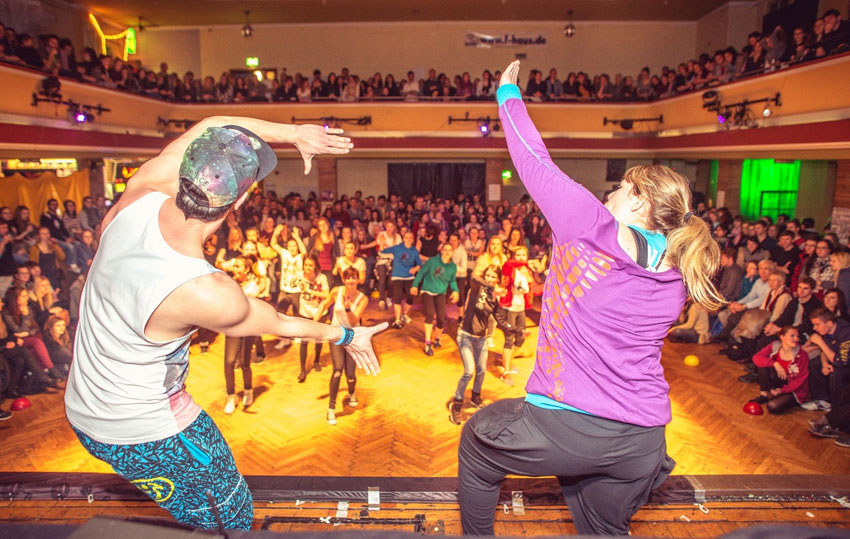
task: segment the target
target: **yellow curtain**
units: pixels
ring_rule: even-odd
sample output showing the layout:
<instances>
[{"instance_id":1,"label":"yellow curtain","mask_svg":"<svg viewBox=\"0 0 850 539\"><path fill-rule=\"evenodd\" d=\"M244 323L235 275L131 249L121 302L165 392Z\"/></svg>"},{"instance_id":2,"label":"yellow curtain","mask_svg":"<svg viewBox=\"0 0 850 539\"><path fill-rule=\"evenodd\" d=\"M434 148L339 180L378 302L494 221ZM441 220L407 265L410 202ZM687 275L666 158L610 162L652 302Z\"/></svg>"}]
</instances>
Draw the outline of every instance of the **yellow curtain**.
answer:
<instances>
[{"instance_id":1,"label":"yellow curtain","mask_svg":"<svg viewBox=\"0 0 850 539\"><path fill-rule=\"evenodd\" d=\"M46 209L46 204L49 199L54 198L58 200L60 205L60 211L64 211L64 200L71 200L76 203L78 212L82 207L82 199L90 194L89 170L85 169L74 173L67 177L59 178L51 171L47 171L34 178L27 178L17 173L13 175L0 179L0 205L10 206L13 210L20 205L27 206L30 210L32 220L37 224L40 216Z\"/></svg>"}]
</instances>

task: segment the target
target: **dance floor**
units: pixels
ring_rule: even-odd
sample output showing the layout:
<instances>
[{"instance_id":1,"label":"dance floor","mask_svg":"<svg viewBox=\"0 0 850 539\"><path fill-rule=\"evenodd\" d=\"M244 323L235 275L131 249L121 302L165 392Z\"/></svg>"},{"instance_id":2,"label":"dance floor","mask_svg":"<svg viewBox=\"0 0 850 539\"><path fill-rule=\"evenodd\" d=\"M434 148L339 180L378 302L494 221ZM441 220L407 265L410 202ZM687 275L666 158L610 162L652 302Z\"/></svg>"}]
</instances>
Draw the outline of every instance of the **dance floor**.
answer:
<instances>
[{"instance_id":1,"label":"dance floor","mask_svg":"<svg viewBox=\"0 0 850 539\"><path fill-rule=\"evenodd\" d=\"M358 407L352 408L341 402L346 392L343 377L337 410L338 424L332 427L325 422L331 368L328 346L322 347L322 372L310 372L305 383L298 384L299 362L297 345L276 352L272 336L266 336L267 360L252 365L256 402L245 411L240 407L231 415L224 415L223 337L218 337L205 355L193 344L188 389L198 404L213 417L231 446L240 470L245 475L444 477L457 475L456 449L461 428L449 422L446 403L452 396L462 369L455 341L456 323L450 322L444 345L432 358L422 352L422 314L416 307L412 312L413 322L401 330L388 330L376 338L375 345L382 364L382 372L374 377L359 373L357 384ZM661 357L671 389L673 419L667 428L668 453L678 462L674 474L841 474L850 471L850 450L808 434L806 421L821 414L798 409L783 415L748 416L741 411L744 403L757 394L757 385L737 382L742 367L717 353L718 345L688 345L667 343ZM0 424L2 471L110 472L110 467L91 457L79 444L64 418L62 394L34 395L31 408ZM536 326L514 364L520 371L512 388L497 378L501 354L501 333L497 330L482 394L487 401L524 395L524 383L532 367ZM389 319L391 315L370 305L365 317L370 324ZM698 368L684 366L681 358L695 352L701 360ZM312 365L314 351L310 346L308 365ZM241 374L236 372L237 388L241 388ZM467 417L476 409L466 408Z\"/></svg>"},{"instance_id":2,"label":"dance floor","mask_svg":"<svg viewBox=\"0 0 850 539\"><path fill-rule=\"evenodd\" d=\"M217 338L206 354L193 344L188 388L198 404L212 416L230 444L241 472L246 475L291 476L451 477L457 474L456 452L461 428L449 422L446 405L453 393L462 369L455 341L456 322L450 321L443 346L430 358L422 352L422 312L416 307L411 314L414 321L402 330L388 330L374 340L383 370L378 376L357 375L357 408L341 401L346 392L343 377L335 427L326 423L330 358L327 346L322 349L321 372L310 372L305 383L299 384L298 345L275 351L275 337L265 336L267 357L262 363L252 365L255 390L255 405L224 415L223 337ZM718 345L688 345L667 343L661 357L671 389L673 420L667 427L668 453L677 461L675 475L758 474L811 474L829 476L847 474L850 469L850 450L808 434L806 421L821 414L797 409L780 416L748 416L742 412L743 403L757 394L757 385L737 382L743 368L718 354ZM64 418L62 393L33 396L33 407L0 424L0 472L112 472L108 466L90 456L79 444ZM636 519L668 521L683 515L690 521L718 519L737 522L732 528L760 521L798 521L811 525L814 508L776 503L764 507L727 505L725 518L716 511L710 519L691 507L642 510ZM497 330L495 348L491 349L483 393L486 402L524 395L524 383L533 365L537 328L532 323L531 334L514 365L519 369L513 388L498 378L502 339ZM97 512L95 504L68 502L4 502L0 507L0 520L26 520L28 515L44 515L48 505L66 517L56 517L61 522L78 522ZM566 509L550 507L546 511L560 511L552 527L502 528L502 534L569 533L571 524L564 528ZM164 515L154 504L141 502L113 502L113 514ZM850 524L850 511L830 502L817 508L832 511L828 519L817 518L819 525ZM390 319L390 311L379 311L373 303L365 315L368 324ZM456 507L440 506L454 516L444 520L446 533L458 533ZM281 505L258 504L258 520L285 510ZM685 535L672 527L643 528L643 535ZM698 535L715 535L727 530L721 525L706 525ZM695 352L701 361L698 367L685 367L682 358ZM268 529L300 529L284 519ZM308 365L312 365L314 347L310 347ZM236 372L237 388L241 388L241 374ZM464 414L471 415L476 409L467 407Z\"/></svg>"}]
</instances>

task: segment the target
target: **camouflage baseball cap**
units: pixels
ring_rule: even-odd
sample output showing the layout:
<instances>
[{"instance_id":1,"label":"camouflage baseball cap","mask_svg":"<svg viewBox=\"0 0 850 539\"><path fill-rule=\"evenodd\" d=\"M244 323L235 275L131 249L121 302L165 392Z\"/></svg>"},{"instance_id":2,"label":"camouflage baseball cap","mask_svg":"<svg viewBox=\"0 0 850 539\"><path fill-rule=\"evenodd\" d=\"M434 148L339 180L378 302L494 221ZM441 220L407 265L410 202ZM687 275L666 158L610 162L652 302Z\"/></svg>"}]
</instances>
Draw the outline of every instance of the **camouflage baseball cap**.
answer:
<instances>
[{"instance_id":1,"label":"camouflage baseball cap","mask_svg":"<svg viewBox=\"0 0 850 539\"><path fill-rule=\"evenodd\" d=\"M192 141L184 154L178 175L192 182L207 196L209 207L222 207L233 203L257 182L274 170L277 163L276 155L266 142L250 131L239 126L229 125L228 126L207 128L199 137Z\"/></svg>"}]
</instances>

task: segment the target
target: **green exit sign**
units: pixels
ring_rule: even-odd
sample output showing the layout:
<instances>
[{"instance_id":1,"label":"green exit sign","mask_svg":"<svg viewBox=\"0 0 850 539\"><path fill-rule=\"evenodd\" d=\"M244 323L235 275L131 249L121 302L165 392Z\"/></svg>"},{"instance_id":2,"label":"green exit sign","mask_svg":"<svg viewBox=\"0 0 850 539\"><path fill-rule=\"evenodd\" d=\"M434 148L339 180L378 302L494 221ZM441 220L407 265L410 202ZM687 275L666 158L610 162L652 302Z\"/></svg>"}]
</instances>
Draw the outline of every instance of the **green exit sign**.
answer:
<instances>
[{"instance_id":1,"label":"green exit sign","mask_svg":"<svg viewBox=\"0 0 850 539\"><path fill-rule=\"evenodd\" d=\"M508 180L512 179L512 171L510 170L503 170L501 176L503 180Z\"/></svg>"},{"instance_id":2,"label":"green exit sign","mask_svg":"<svg viewBox=\"0 0 850 539\"><path fill-rule=\"evenodd\" d=\"M247 67L258 67L259 65L259 61L258 57L246 57L246 61L245 62Z\"/></svg>"}]
</instances>

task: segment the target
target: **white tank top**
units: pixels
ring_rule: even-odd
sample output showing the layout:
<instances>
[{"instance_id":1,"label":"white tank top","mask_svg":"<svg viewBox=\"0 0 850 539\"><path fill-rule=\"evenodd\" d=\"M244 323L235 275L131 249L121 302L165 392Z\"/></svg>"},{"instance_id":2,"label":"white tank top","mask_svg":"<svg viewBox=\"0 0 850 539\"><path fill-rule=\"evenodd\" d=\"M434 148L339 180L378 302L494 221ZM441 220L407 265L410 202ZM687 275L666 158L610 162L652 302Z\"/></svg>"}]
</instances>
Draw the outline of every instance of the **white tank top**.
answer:
<instances>
[{"instance_id":1,"label":"white tank top","mask_svg":"<svg viewBox=\"0 0 850 539\"><path fill-rule=\"evenodd\" d=\"M82 293L79 322L74 345L74 358L65 394L66 414L71 425L97 441L113 444L134 444L159 440L177 434L194 421L202 410L185 390L185 380L188 374L189 345L192 332L171 341L157 342L145 336L145 326L157 307L171 292L188 281L218 271L205 261L180 254L168 245L162 236L158 220L160 208L169 195L155 192L144 196L119 212L105 230Z\"/></svg>"}]
</instances>

